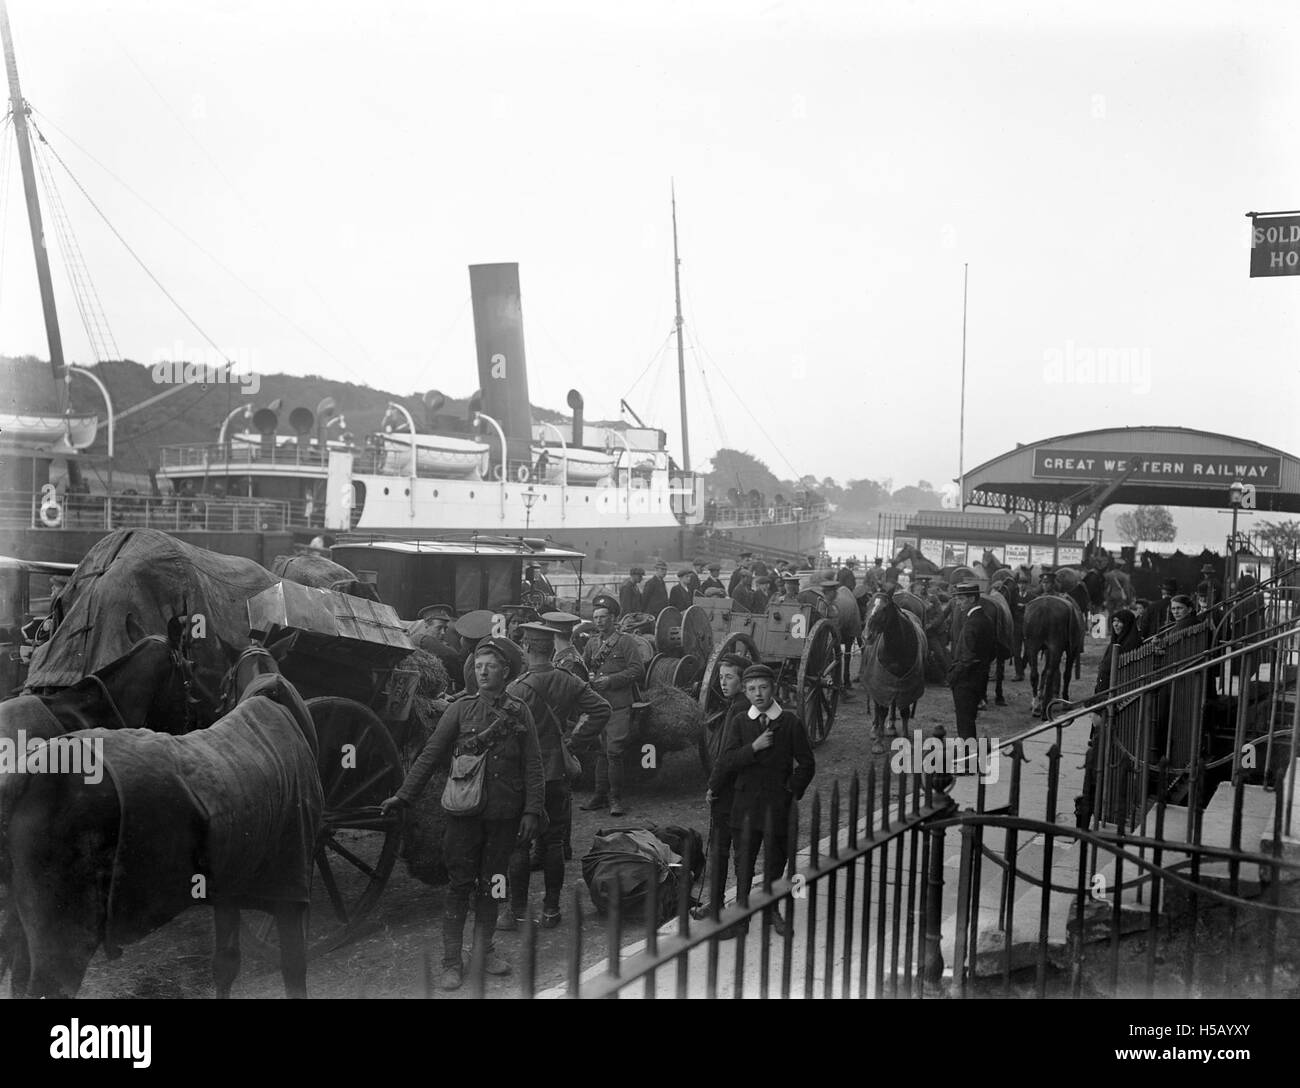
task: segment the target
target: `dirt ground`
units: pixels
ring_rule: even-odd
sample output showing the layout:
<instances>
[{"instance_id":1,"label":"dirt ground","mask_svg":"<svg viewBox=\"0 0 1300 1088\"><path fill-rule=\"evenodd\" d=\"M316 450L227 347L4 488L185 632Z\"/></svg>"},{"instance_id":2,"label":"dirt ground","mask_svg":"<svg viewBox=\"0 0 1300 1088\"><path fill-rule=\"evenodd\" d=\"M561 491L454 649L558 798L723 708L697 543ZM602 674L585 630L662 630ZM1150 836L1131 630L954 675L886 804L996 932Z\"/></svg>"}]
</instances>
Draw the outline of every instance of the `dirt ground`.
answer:
<instances>
[{"instance_id":1,"label":"dirt ground","mask_svg":"<svg viewBox=\"0 0 1300 1088\"><path fill-rule=\"evenodd\" d=\"M441 916L444 888L428 886L408 876L400 860L360 939L311 961L308 988L313 997L425 997L426 958L436 974L441 957ZM211 997L212 915L197 908L127 950L115 962L96 955L81 991L86 997ZM537 980L539 989L565 981L572 887L579 887L584 918L583 965L600 961L607 953L603 921L597 918L581 876L580 861L598 827L614 823L606 813L583 813L575 807L590 794L580 792L575 801L574 858L566 867L563 926L538 933ZM656 775L627 795L628 819L645 818L661 824L679 824L707 834L706 777L694 751L669 755ZM866 697L856 689L841 705L830 738L816 750L817 769L814 785L801 804L801 827L806 828L814 791L820 791L824 802L835 779L846 789L851 775L873 769ZM980 735L1005 739L1031 725L1029 683L1006 682L1007 708L990 707L979 718ZM278 997L284 994L277 967L246 950L234 991L235 997ZM919 703L918 724L927 734L939 723L953 733L952 699L945 687L932 686ZM1091 691L1102 644L1089 639L1076 696ZM488 980L488 996L517 997L520 985L514 976ZM497 935L497 949L515 960L521 937L517 932ZM541 913L541 873L533 874L532 911ZM433 997L467 997L468 987L454 995L434 991ZM467 941L473 925L466 924Z\"/></svg>"}]
</instances>

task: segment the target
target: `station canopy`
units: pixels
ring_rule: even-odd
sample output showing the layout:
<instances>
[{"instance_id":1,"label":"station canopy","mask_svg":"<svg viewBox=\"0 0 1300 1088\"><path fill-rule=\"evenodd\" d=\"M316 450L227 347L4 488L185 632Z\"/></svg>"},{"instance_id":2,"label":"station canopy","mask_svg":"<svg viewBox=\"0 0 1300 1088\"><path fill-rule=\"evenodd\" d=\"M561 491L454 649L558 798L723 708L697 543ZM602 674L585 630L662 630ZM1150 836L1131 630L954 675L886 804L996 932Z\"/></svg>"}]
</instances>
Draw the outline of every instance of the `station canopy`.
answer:
<instances>
[{"instance_id":1,"label":"station canopy","mask_svg":"<svg viewBox=\"0 0 1300 1088\"><path fill-rule=\"evenodd\" d=\"M1233 483L1255 487L1255 510L1300 513L1300 461L1293 455L1246 439L1183 427L1133 427L1103 429L1053 437L1017 447L965 473L963 503L1041 516L1060 514L1079 524L1114 504L1221 508L1228 506Z\"/></svg>"}]
</instances>

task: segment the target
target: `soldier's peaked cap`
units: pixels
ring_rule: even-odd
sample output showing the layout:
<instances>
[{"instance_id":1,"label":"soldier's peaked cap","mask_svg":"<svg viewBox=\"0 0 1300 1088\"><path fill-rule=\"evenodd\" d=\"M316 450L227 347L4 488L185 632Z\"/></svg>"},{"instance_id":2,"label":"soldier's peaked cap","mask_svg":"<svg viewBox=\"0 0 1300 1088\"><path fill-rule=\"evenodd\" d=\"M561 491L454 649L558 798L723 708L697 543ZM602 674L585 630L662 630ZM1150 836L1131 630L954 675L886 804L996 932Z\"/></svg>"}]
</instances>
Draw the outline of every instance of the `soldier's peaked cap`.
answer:
<instances>
[{"instance_id":1,"label":"soldier's peaked cap","mask_svg":"<svg viewBox=\"0 0 1300 1088\"><path fill-rule=\"evenodd\" d=\"M417 616L420 619L444 619L450 621L456 618L454 610L451 606L443 604L426 605L418 611Z\"/></svg>"},{"instance_id":2,"label":"soldier's peaked cap","mask_svg":"<svg viewBox=\"0 0 1300 1088\"><path fill-rule=\"evenodd\" d=\"M520 624L518 630L522 633L526 641L532 641L553 642L555 634L559 633L555 628L539 622L529 622Z\"/></svg>"},{"instance_id":3,"label":"soldier's peaked cap","mask_svg":"<svg viewBox=\"0 0 1300 1088\"><path fill-rule=\"evenodd\" d=\"M461 637L469 639L479 639L487 637L491 632L493 624L494 614L491 610L483 609L478 609L467 613L454 621L453 627Z\"/></svg>"},{"instance_id":4,"label":"soldier's peaked cap","mask_svg":"<svg viewBox=\"0 0 1300 1088\"><path fill-rule=\"evenodd\" d=\"M980 592L980 587L978 583L973 581L965 581L957 584L954 588L954 592L961 595L971 595L978 596Z\"/></svg>"},{"instance_id":5,"label":"soldier's peaked cap","mask_svg":"<svg viewBox=\"0 0 1300 1088\"><path fill-rule=\"evenodd\" d=\"M571 631L573 627L582 622L581 617L567 612L553 611L544 613L541 618L543 622L553 628L559 629L562 634Z\"/></svg>"},{"instance_id":6,"label":"soldier's peaked cap","mask_svg":"<svg viewBox=\"0 0 1300 1088\"><path fill-rule=\"evenodd\" d=\"M611 612L616 617L620 614L621 608L618 601L613 597L607 594L600 594L592 599L592 607L594 612L597 609L605 609Z\"/></svg>"},{"instance_id":7,"label":"soldier's peaked cap","mask_svg":"<svg viewBox=\"0 0 1300 1088\"><path fill-rule=\"evenodd\" d=\"M499 657L507 667L507 681L512 680L519 676L524 670L524 661L519 647L507 639L491 637L483 639L475 649L475 657L488 653L492 653Z\"/></svg>"}]
</instances>

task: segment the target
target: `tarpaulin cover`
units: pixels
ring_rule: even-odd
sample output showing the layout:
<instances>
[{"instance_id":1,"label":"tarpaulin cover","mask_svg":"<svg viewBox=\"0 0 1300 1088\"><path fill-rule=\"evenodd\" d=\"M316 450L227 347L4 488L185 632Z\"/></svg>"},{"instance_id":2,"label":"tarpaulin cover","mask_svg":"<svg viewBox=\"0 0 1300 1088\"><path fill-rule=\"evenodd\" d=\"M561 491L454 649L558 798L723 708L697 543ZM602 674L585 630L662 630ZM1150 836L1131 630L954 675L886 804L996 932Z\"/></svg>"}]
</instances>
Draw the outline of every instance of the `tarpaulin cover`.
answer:
<instances>
[{"instance_id":1,"label":"tarpaulin cover","mask_svg":"<svg viewBox=\"0 0 1300 1088\"><path fill-rule=\"evenodd\" d=\"M137 940L195 903L196 875L206 878L206 899L233 897L241 901L308 901L316 837L322 821L323 799L316 755L295 714L269 697L253 695L211 727L178 737L145 730L86 730L75 735L102 740L105 769L116 790L120 809L120 829L109 894L106 943L111 948Z\"/></svg>"},{"instance_id":2,"label":"tarpaulin cover","mask_svg":"<svg viewBox=\"0 0 1300 1088\"><path fill-rule=\"evenodd\" d=\"M133 643L124 621L130 612L147 634L166 635L168 621L177 615L204 616L205 636L194 640L192 654L198 678L213 690L238 651L248 644L249 630L247 604L251 597L280 581L254 560L211 552L154 529L122 529L109 534L91 548L76 569L55 607L55 629L50 640L35 649L27 679L27 689L66 687L124 655Z\"/></svg>"}]
</instances>

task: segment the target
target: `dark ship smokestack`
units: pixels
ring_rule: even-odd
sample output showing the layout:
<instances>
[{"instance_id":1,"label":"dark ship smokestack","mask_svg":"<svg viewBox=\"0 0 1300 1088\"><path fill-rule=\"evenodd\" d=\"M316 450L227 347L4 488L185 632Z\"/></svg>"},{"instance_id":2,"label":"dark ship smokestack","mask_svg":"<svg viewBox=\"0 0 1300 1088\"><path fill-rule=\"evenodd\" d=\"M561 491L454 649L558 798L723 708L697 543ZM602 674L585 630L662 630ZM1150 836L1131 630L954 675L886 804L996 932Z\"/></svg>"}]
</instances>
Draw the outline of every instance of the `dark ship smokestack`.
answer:
<instances>
[{"instance_id":1,"label":"dark ship smokestack","mask_svg":"<svg viewBox=\"0 0 1300 1088\"><path fill-rule=\"evenodd\" d=\"M571 440L573 446L583 446L584 428L584 400L580 392L572 388L567 395L567 402L573 413Z\"/></svg>"},{"instance_id":2,"label":"dark ship smokestack","mask_svg":"<svg viewBox=\"0 0 1300 1088\"><path fill-rule=\"evenodd\" d=\"M532 424L525 360L518 264L470 265L471 291L483 413L499 422L506 437L508 460L531 464ZM489 427L484 436L492 448L491 459L494 464L499 461L500 453L493 439L494 431Z\"/></svg>"}]
</instances>

